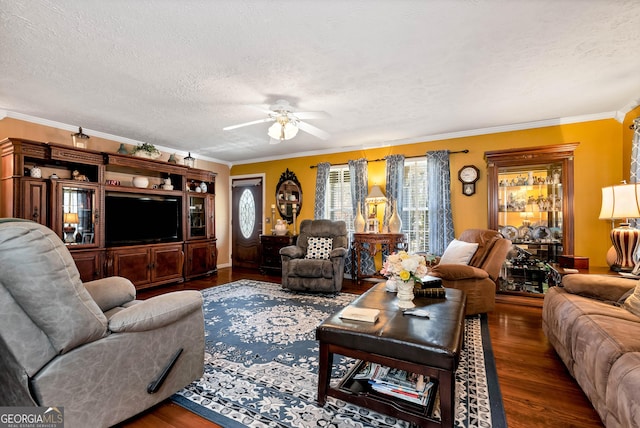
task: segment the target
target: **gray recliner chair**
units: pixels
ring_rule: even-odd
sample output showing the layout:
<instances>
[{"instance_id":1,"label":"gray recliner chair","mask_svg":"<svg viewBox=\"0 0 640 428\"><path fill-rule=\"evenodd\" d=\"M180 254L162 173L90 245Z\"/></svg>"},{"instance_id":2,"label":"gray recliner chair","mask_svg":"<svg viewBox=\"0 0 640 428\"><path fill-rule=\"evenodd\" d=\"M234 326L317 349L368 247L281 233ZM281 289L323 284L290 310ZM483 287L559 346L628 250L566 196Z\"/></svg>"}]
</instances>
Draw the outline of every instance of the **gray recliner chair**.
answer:
<instances>
[{"instance_id":1,"label":"gray recliner chair","mask_svg":"<svg viewBox=\"0 0 640 428\"><path fill-rule=\"evenodd\" d=\"M106 278L82 284L72 256L63 242L53 231L37 223L15 219L0 219L0 406L32 406L63 407L65 427L104 427L116 424L162 401L203 374L204 348L204 325L201 294L197 291L182 291L165 294L142 301L135 300L136 290L129 280L119 277Z\"/></svg>"},{"instance_id":2,"label":"gray recliner chair","mask_svg":"<svg viewBox=\"0 0 640 428\"><path fill-rule=\"evenodd\" d=\"M282 288L298 291L312 291L334 293L341 290L343 281L345 260L348 247L348 235L345 221L317 220L307 220L301 221L300 230L296 245L284 247L280 251L282 262ZM320 245L328 245L327 252L313 250L315 243L324 240Z\"/></svg>"}]
</instances>

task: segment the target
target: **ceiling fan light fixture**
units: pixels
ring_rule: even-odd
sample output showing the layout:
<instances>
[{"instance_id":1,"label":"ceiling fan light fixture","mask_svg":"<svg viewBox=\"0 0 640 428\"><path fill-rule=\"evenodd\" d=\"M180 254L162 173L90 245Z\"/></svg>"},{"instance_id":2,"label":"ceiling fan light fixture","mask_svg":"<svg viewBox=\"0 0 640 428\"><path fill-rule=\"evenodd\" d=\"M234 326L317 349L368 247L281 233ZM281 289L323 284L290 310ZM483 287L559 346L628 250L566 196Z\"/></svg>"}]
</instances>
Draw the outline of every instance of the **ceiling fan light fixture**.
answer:
<instances>
[{"instance_id":1,"label":"ceiling fan light fixture","mask_svg":"<svg viewBox=\"0 0 640 428\"><path fill-rule=\"evenodd\" d=\"M279 141L288 140L293 138L298 134L298 129L292 122L288 121L281 123L281 121L277 121L272 125L268 128L268 134L271 138L281 140Z\"/></svg>"}]
</instances>

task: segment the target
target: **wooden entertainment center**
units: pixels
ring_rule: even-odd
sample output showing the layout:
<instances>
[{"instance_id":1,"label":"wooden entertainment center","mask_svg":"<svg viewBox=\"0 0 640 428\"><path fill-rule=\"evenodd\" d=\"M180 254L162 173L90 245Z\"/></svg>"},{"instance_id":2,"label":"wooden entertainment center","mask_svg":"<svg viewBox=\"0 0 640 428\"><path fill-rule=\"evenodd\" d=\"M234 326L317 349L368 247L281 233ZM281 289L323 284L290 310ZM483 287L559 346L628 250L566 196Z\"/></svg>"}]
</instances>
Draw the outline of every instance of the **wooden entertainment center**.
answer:
<instances>
[{"instance_id":1,"label":"wooden entertainment center","mask_svg":"<svg viewBox=\"0 0 640 428\"><path fill-rule=\"evenodd\" d=\"M216 273L217 255L215 229L215 172L124 154L101 152L56 144L10 138L0 141L0 217L13 217L33 220L54 230L67 245L75 261L83 282L115 275L127 277L139 289Z\"/></svg>"}]
</instances>

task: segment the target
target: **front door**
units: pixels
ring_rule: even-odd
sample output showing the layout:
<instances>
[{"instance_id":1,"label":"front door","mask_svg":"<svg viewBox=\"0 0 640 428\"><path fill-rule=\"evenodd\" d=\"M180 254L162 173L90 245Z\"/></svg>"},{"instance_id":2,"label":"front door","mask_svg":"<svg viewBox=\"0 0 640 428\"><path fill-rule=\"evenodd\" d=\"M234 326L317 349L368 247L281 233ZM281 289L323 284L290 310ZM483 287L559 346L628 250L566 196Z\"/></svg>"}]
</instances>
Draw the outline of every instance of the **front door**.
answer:
<instances>
[{"instance_id":1,"label":"front door","mask_svg":"<svg viewBox=\"0 0 640 428\"><path fill-rule=\"evenodd\" d=\"M232 267L259 269L260 264L260 237L262 233L263 179L259 177L252 178L232 179Z\"/></svg>"}]
</instances>

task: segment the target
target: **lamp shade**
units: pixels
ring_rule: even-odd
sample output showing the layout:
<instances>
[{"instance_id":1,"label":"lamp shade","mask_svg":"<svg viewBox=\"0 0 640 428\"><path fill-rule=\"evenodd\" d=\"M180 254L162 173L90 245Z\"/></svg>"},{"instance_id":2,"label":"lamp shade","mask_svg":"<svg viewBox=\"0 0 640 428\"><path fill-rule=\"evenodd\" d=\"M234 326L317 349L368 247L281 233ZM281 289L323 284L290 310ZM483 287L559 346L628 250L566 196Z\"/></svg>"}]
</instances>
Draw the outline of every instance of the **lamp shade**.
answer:
<instances>
[{"instance_id":1,"label":"lamp shade","mask_svg":"<svg viewBox=\"0 0 640 428\"><path fill-rule=\"evenodd\" d=\"M640 218L640 184L621 184L602 188L602 201L601 210L599 218L612 220L619 219Z\"/></svg>"},{"instance_id":2,"label":"lamp shade","mask_svg":"<svg viewBox=\"0 0 640 428\"><path fill-rule=\"evenodd\" d=\"M79 223L78 214L76 213L64 213L64 223L73 224L77 224Z\"/></svg>"},{"instance_id":3,"label":"lamp shade","mask_svg":"<svg viewBox=\"0 0 640 428\"><path fill-rule=\"evenodd\" d=\"M373 185L369 193L366 198L366 201L370 203L376 204L384 202L386 202L387 198L386 197L382 191L380 186L378 185Z\"/></svg>"}]
</instances>

